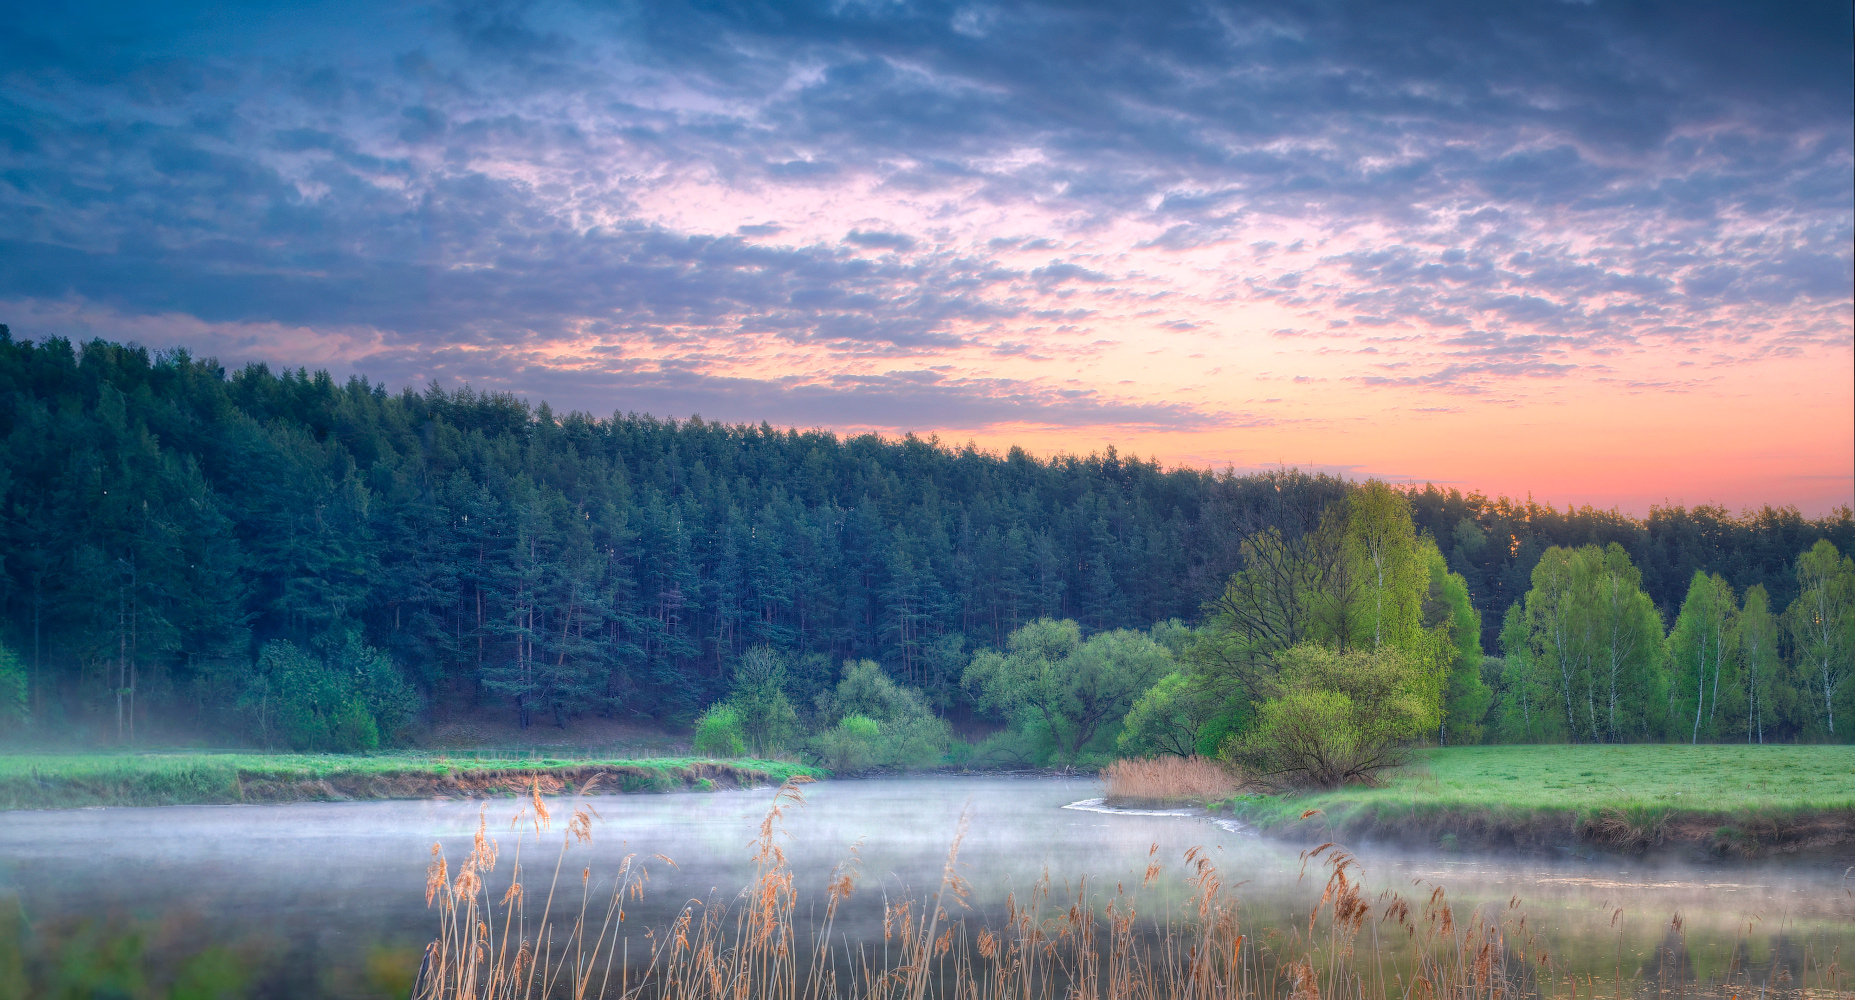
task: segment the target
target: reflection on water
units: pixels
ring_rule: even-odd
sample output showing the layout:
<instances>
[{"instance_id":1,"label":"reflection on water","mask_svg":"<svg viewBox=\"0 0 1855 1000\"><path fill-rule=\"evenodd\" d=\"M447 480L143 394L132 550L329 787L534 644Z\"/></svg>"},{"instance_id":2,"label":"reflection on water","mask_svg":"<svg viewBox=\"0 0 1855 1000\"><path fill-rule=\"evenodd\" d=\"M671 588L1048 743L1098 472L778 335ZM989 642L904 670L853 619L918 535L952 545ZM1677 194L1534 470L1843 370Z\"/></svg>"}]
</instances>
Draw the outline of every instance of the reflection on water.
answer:
<instances>
[{"instance_id":1,"label":"reflection on water","mask_svg":"<svg viewBox=\"0 0 1855 1000\"><path fill-rule=\"evenodd\" d=\"M434 841L461 860L483 815L510 859L521 837L507 828L520 802L497 800L91 810L0 814L0 896L15 896L30 927L71 929L82 918L148 928L187 926L186 938L231 947L251 969L264 969L274 995L368 995L393 988L436 924L424 901L425 864ZM1295 927L1319 897L1322 877L1303 873L1299 849L1186 810L1113 811L1101 805L1094 782L1075 779L941 777L837 782L809 786L805 807L788 815L786 849L801 893L800 908L818 907L829 871L858 848L865 886L837 923L848 936L881 939L881 896L932 892L963 810L972 823L959 857L973 890L971 920L1001 920L1006 894L1048 875L1056 885L1124 886L1146 913L1161 917L1187 899L1180 859L1191 846L1207 847L1226 885L1237 885L1251 926ZM1524 910L1537 950L1550 953L1555 976L1641 976L1678 959L1687 983L1753 967L1797 976L1855 953L1855 897L1843 871L1850 862L1687 867L1621 859L1470 856L1367 849L1356 851L1369 894L1400 893L1416 902L1440 885L1465 918L1472 907ZM628 907L630 928L664 923L690 899L729 898L754 876L748 849L773 793L765 790L591 798L600 816L591 846L573 846L567 867L610 878L626 855L666 855L676 866L651 862L648 895ZM531 863L553 864L563 835L558 829L537 844L532 832L520 847ZM1151 889L1139 890L1152 846L1170 869Z\"/></svg>"}]
</instances>

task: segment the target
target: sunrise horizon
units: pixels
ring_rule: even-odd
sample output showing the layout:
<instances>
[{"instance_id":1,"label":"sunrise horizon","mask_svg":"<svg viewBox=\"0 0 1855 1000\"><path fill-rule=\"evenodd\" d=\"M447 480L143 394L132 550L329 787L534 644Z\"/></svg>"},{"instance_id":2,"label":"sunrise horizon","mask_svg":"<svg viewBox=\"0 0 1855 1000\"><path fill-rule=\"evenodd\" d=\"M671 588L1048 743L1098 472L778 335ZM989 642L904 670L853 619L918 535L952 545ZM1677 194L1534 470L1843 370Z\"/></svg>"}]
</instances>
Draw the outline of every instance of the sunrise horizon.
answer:
<instances>
[{"instance_id":1,"label":"sunrise horizon","mask_svg":"<svg viewBox=\"0 0 1855 1000\"><path fill-rule=\"evenodd\" d=\"M1046 455L1114 447L1190 467L1311 465L1645 513L1651 504L1788 505L1818 515L1855 503L1855 289L1847 53L1806 14L1781 19L1725 6L1691 18L1586 4L1500 12L1432 6L1374 14L1285 6L1229 11L1184 6L1150 18L1033 5L807 8L758 15L666 5L613 11L536 3L505 8L394 6L363 17L258 5L238 19L193 7L111 11L112 28L48 8L23 17L4 84L18 133L0 206L11 227L0 277L0 318L22 339L97 337L410 385L466 383L602 415L615 409L797 427L926 434Z\"/></svg>"}]
</instances>

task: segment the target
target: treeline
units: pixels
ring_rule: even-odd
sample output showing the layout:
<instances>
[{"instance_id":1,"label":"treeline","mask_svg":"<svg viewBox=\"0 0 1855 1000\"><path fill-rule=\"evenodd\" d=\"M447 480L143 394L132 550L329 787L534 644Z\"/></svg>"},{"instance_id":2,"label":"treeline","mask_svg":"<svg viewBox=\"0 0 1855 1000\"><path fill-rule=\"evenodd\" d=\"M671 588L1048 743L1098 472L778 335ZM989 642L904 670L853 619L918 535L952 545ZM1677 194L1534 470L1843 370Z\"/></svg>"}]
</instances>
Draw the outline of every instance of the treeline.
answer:
<instances>
[{"instance_id":1,"label":"treeline","mask_svg":"<svg viewBox=\"0 0 1855 1000\"><path fill-rule=\"evenodd\" d=\"M563 725L584 714L688 720L728 694L749 651L776 650L792 702L808 706L838 689L845 661L870 661L941 713L970 711L982 697L960 682L977 651L1007 649L1010 635L1039 620L1074 620L1083 635L1202 620L1261 531L1295 536L1353 489L1338 478L1288 471L1250 476L1171 468L1114 454L1039 460L1015 449L1004 456L917 438L854 437L622 414L602 419L469 390L404 390L255 365L230 373L211 361L108 342L18 341L0 325L0 640L15 654L19 716L46 730L127 736L149 714L296 745L366 744L422 720L477 707L506 708L524 721ZM1487 649L1549 547L1618 542L1640 570L1647 598L1672 620L1695 570L1718 574L1738 592L1760 583L1774 608L1795 600L1795 556L1823 537L1846 550L1855 544L1849 513L1812 521L1786 509L1735 517L1711 508L1657 510L1646 520L1426 489L1407 494L1413 522L1464 585Z\"/></svg>"},{"instance_id":2,"label":"treeline","mask_svg":"<svg viewBox=\"0 0 1855 1000\"><path fill-rule=\"evenodd\" d=\"M1549 549L1533 569L1531 590L1505 616L1499 638L1504 658L1484 661L1488 682L1503 693L1491 719L1495 736L1504 742L1715 742L1850 741L1855 733L1855 684L1848 681L1855 661L1855 563L1828 540L1819 540L1796 558L1788 602L1779 605L1761 582L1738 591L1721 575L1695 571L1677 615L1668 623L1641 587L1641 575L1620 545Z\"/></svg>"},{"instance_id":3,"label":"treeline","mask_svg":"<svg viewBox=\"0 0 1855 1000\"><path fill-rule=\"evenodd\" d=\"M1370 480L1320 510L1256 530L1240 543L1241 565L1195 627L1171 620L1146 629L1085 632L1072 620L1040 619L1013 630L1002 648L972 655L960 683L980 708L1008 725L975 745L958 741L917 692L869 661L848 663L838 688L795 703L788 659L764 646L743 656L731 692L698 720L697 747L713 753L800 752L841 771L883 766L1039 764L1100 765L1117 756L1217 756L1236 766L1252 781L1283 787L1338 787L1405 760L1413 743L1554 742L1847 741L1855 708L1849 665L1855 653L1855 562L1822 539L1795 560L1796 598L1778 610L1758 583L1739 596L1721 576L1696 573L1671 631L1641 585L1642 576L1620 545L1548 548L1499 631L1503 657L1485 656L1465 577L1450 568L1433 536L1416 528L1410 493Z\"/></svg>"}]
</instances>

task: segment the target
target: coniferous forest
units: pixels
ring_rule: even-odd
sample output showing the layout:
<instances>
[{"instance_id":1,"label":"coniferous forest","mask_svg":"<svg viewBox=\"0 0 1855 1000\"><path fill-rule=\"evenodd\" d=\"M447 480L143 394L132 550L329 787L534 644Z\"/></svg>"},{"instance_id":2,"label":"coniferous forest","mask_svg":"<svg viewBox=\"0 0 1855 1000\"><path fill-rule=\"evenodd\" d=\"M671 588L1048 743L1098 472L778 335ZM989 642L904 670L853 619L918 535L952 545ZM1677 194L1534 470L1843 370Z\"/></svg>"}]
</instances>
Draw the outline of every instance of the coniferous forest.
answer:
<instances>
[{"instance_id":1,"label":"coniferous forest","mask_svg":"<svg viewBox=\"0 0 1855 1000\"><path fill-rule=\"evenodd\" d=\"M1361 488L1323 474L1175 469L1113 453L1046 459L923 440L573 412L463 388L392 391L362 379L218 363L119 343L17 340L0 325L0 667L6 717L36 731L128 739L138 720L160 719L234 742L270 744L291 731L290 706L314 702L326 745L376 745L458 712L505 712L528 727L599 716L684 725L758 676L803 713L857 688L922 703L939 716L1009 715L1007 650L1047 639L1083 655L1094 637L1144 632L1157 652L1215 673L1218 656L1265 641L1319 563L1326 515ZM1847 509L1816 520L1789 509L1656 508L1645 518L1427 487L1392 490L1393 515L1409 525L1425 599L1453 623L1440 738L1502 740L1848 740L1848 635L1855 525ZM1281 559L1299 567L1286 591L1257 582ZM1199 688L1241 701L1242 669ZM1373 545L1356 509L1342 545ZM1157 660L1127 704L1171 669Z\"/></svg>"}]
</instances>

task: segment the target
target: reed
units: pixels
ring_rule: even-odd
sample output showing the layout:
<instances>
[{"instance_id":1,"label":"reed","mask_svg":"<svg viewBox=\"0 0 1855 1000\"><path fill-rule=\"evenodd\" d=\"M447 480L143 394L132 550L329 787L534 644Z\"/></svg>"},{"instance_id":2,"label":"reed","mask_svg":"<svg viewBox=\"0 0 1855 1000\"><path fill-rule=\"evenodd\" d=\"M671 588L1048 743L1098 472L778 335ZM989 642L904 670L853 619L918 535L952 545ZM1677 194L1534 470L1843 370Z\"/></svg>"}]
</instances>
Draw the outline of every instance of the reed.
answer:
<instances>
[{"instance_id":1,"label":"reed","mask_svg":"<svg viewBox=\"0 0 1855 1000\"><path fill-rule=\"evenodd\" d=\"M621 935L626 903L643 899L649 863L672 864L670 858L626 856L609 897L594 899L589 870L580 870L578 898L560 885L567 852L591 838L591 814L574 805L558 855L531 886L518 843L499 896L488 885L502 853L482 820L469 857L453 873L437 844L428 874L427 902L438 911L440 933L428 947L412 996L417 1000L615 997L660 1000L1189 1000L1309 1000L1380 997L1410 1000L1669 995L1666 974L1651 982L1618 967L1614 981L1563 966L1514 901L1461 913L1438 886L1408 897L1394 891L1368 897L1353 855L1332 842L1302 853L1302 872L1322 887L1304 922L1248 927L1234 891L1202 846L1180 858L1185 903L1163 919L1142 915L1124 886L1098 893L1086 883L1059 893L1047 876L1005 902L1004 919L992 925L973 916L959 858L966 817L952 840L939 882L926 898L884 896L882 942L833 942L841 906L859 890L856 851L831 873L824 886L824 915L808 928L795 923L799 892L781 844L783 816L803 803L801 775L781 785L753 843L756 876L732 901L689 902L666 927L645 928L641 938ZM531 828L539 843L553 819L537 785L511 826ZM1803 963L1816 989L1841 990L1845 984L1835 960ZM1677 982L1685 996L1753 995L1736 982L1710 985ZM1140 889L1167 877L1168 860L1150 848ZM1785 968L1783 984L1792 996L1805 987ZM1739 981L1756 986L1751 968L1734 965ZM1668 933L1683 932L1677 915Z\"/></svg>"},{"instance_id":2,"label":"reed","mask_svg":"<svg viewBox=\"0 0 1855 1000\"><path fill-rule=\"evenodd\" d=\"M1124 759L1116 761L1100 773L1106 788L1106 804L1119 807L1160 807L1186 804L1203 805L1228 799L1239 790L1240 783L1221 763L1201 757L1161 756L1149 759Z\"/></svg>"}]
</instances>

